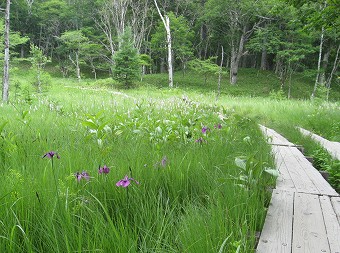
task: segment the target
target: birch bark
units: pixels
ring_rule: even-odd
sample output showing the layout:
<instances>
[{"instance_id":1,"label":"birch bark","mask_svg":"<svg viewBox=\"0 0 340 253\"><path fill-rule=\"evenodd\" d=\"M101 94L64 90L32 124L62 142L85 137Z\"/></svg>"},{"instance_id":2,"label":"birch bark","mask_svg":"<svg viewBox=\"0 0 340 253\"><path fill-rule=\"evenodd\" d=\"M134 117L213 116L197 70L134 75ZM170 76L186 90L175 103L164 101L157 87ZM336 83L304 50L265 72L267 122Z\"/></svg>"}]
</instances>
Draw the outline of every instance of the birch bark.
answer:
<instances>
[{"instance_id":1,"label":"birch bark","mask_svg":"<svg viewBox=\"0 0 340 253\"><path fill-rule=\"evenodd\" d=\"M172 54L172 43L171 38L170 21L169 17L166 15L163 16L161 13L156 0L154 0L155 5L157 9L159 15L164 25L166 32L167 40L168 58L168 66L169 84L169 88L173 88L173 73Z\"/></svg>"},{"instance_id":2,"label":"birch bark","mask_svg":"<svg viewBox=\"0 0 340 253\"><path fill-rule=\"evenodd\" d=\"M5 17L5 22L4 41L5 48L4 51L4 69L3 80L2 95L2 99L4 102L8 102L9 94L9 57L10 59L9 51L9 46L10 40L9 40L10 20L10 7L11 1L7 0L6 4Z\"/></svg>"}]
</instances>

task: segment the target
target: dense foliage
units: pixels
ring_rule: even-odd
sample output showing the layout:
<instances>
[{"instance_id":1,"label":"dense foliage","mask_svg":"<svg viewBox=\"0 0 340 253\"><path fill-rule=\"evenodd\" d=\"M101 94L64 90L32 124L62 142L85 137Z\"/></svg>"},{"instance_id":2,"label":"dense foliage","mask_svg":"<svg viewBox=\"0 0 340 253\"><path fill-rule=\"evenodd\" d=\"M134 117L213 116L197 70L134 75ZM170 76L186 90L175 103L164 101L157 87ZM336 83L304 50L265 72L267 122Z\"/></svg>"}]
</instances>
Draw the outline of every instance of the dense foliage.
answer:
<instances>
[{"instance_id":1,"label":"dense foliage","mask_svg":"<svg viewBox=\"0 0 340 253\"><path fill-rule=\"evenodd\" d=\"M283 86L292 85L289 80L293 72L311 69L313 75L317 76L316 85L324 85L328 88L339 80L336 76L339 59L339 9L340 4L338 0L300 1L278 0L263 0L253 1L179 0L171 1L165 0L158 3L160 10L170 18L174 67L178 70L185 69L188 61L197 59L204 60L215 57L215 63L219 65L221 58L221 47L223 46L225 55L223 65L230 69L230 83L237 83L238 67L260 68L275 71ZM85 71L91 70L95 77L99 73L110 73L114 64L114 56L119 49L119 39L126 27L131 27L135 47L139 53L149 55L153 61L147 71L152 73L165 71L167 64L165 29L156 10L154 1L148 0L137 1L105 0L12 0L11 9L11 32L12 57L30 57L30 43L40 48L46 56L50 58L65 76L74 75L81 79L81 68ZM30 40L19 40L13 34L19 34ZM5 8L4 1L0 7Z\"/></svg>"}]
</instances>

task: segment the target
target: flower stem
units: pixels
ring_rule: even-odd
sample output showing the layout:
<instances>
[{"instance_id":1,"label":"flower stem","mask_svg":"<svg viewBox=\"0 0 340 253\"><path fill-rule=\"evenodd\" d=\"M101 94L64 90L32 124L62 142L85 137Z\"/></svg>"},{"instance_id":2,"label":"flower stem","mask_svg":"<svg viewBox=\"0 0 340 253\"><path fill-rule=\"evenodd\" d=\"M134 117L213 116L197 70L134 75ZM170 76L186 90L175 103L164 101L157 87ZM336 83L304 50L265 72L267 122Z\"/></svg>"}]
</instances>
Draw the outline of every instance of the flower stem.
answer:
<instances>
[{"instance_id":1,"label":"flower stem","mask_svg":"<svg viewBox=\"0 0 340 253\"><path fill-rule=\"evenodd\" d=\"M58 191L58 185L54 169L53 157L52 156L51 161L52 171L54 179L56 191L57 196L59 192Z\"/></svg>"}]
</instances>

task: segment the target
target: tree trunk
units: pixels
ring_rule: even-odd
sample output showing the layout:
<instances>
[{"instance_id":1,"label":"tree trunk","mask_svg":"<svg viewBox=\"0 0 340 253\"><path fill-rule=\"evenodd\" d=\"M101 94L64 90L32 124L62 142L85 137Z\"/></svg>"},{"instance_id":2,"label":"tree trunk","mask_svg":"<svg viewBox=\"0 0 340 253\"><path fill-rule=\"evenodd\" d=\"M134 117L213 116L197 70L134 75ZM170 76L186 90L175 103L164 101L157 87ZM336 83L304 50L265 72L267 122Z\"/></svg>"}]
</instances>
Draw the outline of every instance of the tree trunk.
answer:
<instances>
[{"instance_id":1,"label":"tree trunk","mask_svg":"<svg viewBox=\"0 0 340 253\"><path fill-rule=\"evenodd\" d=\"M262 49L261 60L261 64L260 69L263 70L267 70L268 63L267 58L268 55L267 52L266 48L264 48Z\"/></svg>"},{"instance_id":2,"label":"tree trunk","mask_svg":"<svg viewBox=\"0 0 340 253\"><path fill-rule=\"evenodd\" d=\"M172 44L171 37L170 24L170 20L168 16L166 15L165 14L165 19L161 13L156 0L154 0L154 2L160 17L164 25L166 31L167 39L168 57L168 66L169 84L169 88L173 88L173 72L172 55Z\"/></svg>"},{"instance_id":3,"label":"tree trunk","mask_svg":"<svg viewBox=\"0 0 340 253\"><path fill-rule=\"evenodd\" d=\"M216 99L217 101L220 95L221 85L221 83L222 70L224 55L224 49L222 45L221 48L222 51L221 54L221 59L219 71L218 84L218 90Z\"/></svg>"},{"instance_id":4,"label":"tree trunk","mask_svg":"<svg viewBox=\"0 0 340 253\"><path fill-rule=\"evenodd\" d=\"M340 45L339 43L337 50L336 56L334 62L332 70L328 79L326 83L326 86L328 90L327 91L327 101L329 97L330 88L333 76L335 72L338 67L340 62L339 57L340 49Z\"/></svg>"},{"instance_id":5,"label":"tree trunk","mask_svg":"<svg viewBox=\"0 0 340 253\"><path fill-rule=\"evenodd\" d=\"M235 85L237 83L238 65L237 58L237 54L235 49L232 45L231 53L230 70L230 84Z\"/></svg>"},{"instance_id":6,"label":"tree trunk","mask_svg":"<svg viewBox=\"0 0 340 253\"><path fill-rule=\"evenodd\" d=\"M327 85L325 84L326 80L326 70L328 65L330 52L330 47L328 47L326 52L324 53L322 61L322 68L319 78L319 83L322 84Z\"/></svg>"},{"instance_id":7,"label":"tree trunk","mask_svg":"<svg viewBox=\"0 0 340 253\"><path fill-rule=\"evenodd\" d=\"M168 51L168 65L169 83L169 87L172 88L173 86L173 73L172 56L172 43L171 39L170 24L170 20L168 16L167 15L165 16L166 24L167 41Z\"/></svg>"},{"instance_id":8,"label":"tree trunk","mask_svg":"<svg viewBox=\"0 0 340 253\"><path fill-rule=\"evenodd\" d=\"M131 1L130 4L132 14L131 17L131 24L133 32L134 40L135 47L136 47L139 53L141 53L142 48L144 41L145 43L145 38L147 38L152 26L151 24L146 23L150 8L149 5L149 0L145 0L143 1Z\"/></svg>"},{"instance_id":9,"label":"tree trunk","mask_svg":"<svg viewBox=\"0 0 340 253\"><path fill-rule=\"evenodd\" d=\"M199 53L200 59L205 59L207 54L207 43L208 45L207 38L207 28L205 23L204 22L201 26L200 33L201 31L201 43L202 45L200 47L199 51L200 51Z\"/></svg>"},{"instance_id":10,"label":"tree trunk","mask_svg":"<svg viewBox=\"0 0 340 253\"><path fill-rule=\"evenodd\" d=\"M234 85L237 83L237 77L238 73L239 65L240 60L243 54L244 45L245 41L245 37L246 27L243 28L243 33L242 33L237 50L235 47L233 43L231 50L231 55L230 74L230 82L233 86Z\"/></svg>"},{"instance_id":11,"label":"tree trunk","mask_svg":"<svg viewBox=\"0 0 340 253\"><path fill-rule=\"evenodd\" d=\"M9 57L10 59L9 50L9 41L10 21L10 7L11 1L7 0L5 14L5 21L4 40L5 49L4 52L4 67L3 82L2 95L2 99L4 102L8 102L9 94Z\"/></svg>"},{"instance_id":12,"label":"tree trunk","mask_svg":"<svg viewBox=\"0 0 340 253\"><path fill-rule=\"evenodd\" d=\"M324 27L322 27L321 35L320 39L319 52L318 64L317 69L317 73L316 77L313 91L311 95L311 99L312 99L316 96L315 95L318 85L320 77L321 61L322 55L322 51L324 39Z\"/></svg>"},{"instance_id":13,"label":"tree trunk","mask_svg":"<svg viewBox=\"0 0 340 253\"><path fill-rule=\"evenodd\" d=\"M78 82L82 81L81 80L80 68L79 63L79 56L77 52L76 55L76 71Z\"/></svg>"}]
</instances>

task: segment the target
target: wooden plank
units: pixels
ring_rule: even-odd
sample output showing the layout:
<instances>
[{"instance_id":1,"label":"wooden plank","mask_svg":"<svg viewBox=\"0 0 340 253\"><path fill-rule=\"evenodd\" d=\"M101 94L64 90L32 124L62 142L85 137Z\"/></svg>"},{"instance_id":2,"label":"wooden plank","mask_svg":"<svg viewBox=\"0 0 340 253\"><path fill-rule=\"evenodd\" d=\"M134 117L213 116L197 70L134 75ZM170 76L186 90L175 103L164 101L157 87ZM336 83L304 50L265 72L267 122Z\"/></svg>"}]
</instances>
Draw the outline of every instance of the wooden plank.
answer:
<instances>
[{"instance_id":1,"label":"wooden plank","mask_svg":"<svg viewBox=\"0 0 340 253\"><path fill-rule=\"evenodd\" d=\"M293 208L293 203L294 193L285 191L273 190L272 197L267 214L257 249L257 253L291 253L292 241L291 242L292 234Z\"/></svg>"},{"instance_id":2,"label":"wooden plank","mask_svg":"<svg viewBox=\"0 0 340 253\"><path fill-rule=\"evenodd\" d=\"M294 200L294 213L293 232L292 253L311 253L330 252L325 225L323 220L323 216L321 207L319 197L315 195L299 193L296 193Z\"/></svg>"},{"instance_id":3,"label":"wooden plank","mask_svg":"<svg viewBox=\"0 0 340 253\"><path fill-rule=\"evenodd\" d=\"M331 154L334 159L340 160L340 143L338 142L332 142L332 140L329 144L329 149L332 150Z\"/></svg>"},{"instance_id":4,"label":"wooden plank","mask_svg":"<svg viewBox=\"0 0 340 253\"><path fill-rule=\"evenodd\" d=\"M340 253L340 225L338 221L337 217L332 205L329 197L327 196L320 196L320 201L325 225L328 238L328 242L330 247L330 252L333 253Z\"/></svg>"},{"instance_id":5,"label":"wooden plank","mask_svg":"<svg viewBox=\"0 0 340 253\"><path fill-rule=\"evenodd\" d=\"M298 128L303 135L308 136L309 136L313 139L321 144L330 154L334 159L340 160L340 143L338 142L333 142L326 139L307 130L302 128Z\"/></svg>"},{"instance_id":6,"label":"wooden plank","mask_svg":"<svg viewBox=\"0 0 340 253\"><path fill-rule=\"evenodd\" d=\"M291 151L299 165L298 169L304 170L306 174L313 184L318 191L320 195L339 196L339 195L331 186L322 176L319 171L312 166L312 165L305 157L301 152L296 149L291 148Z\"/></svg>"},{"instance_id":7,"label":"wooden plank","mask_svg":"<svg viewBox=\"0 0 340 253\"><path fill-rule=\"evenodd\" d=\"M332 197L331 200L333 208L337 217L339 224L340 222L340 197Z\"/></svg>"},{"instance_id":8,"label":"wooden plank","mask_svg":"<svg viewBox=\"0 0 340 253\"><path fill-rule=\"evenodd\" d=\"M303 193L320 194L319 190L317 188L311 180L305 170L301 168L299 161L296 159L295 155L295 151L299 152L296 148L290 147L281 147L282 152L285 152L285 160L284 165L288 171L291 178L295 186L296 191L299 192Z\"/></svg>"},{"instance_id":9,"label":"wooden plank","mask_svg":"<svg viewBox=\"0 0 340 253\"><path fill-rule=\"evenodd\" d=\"M288 170L285 164L285 155L283 151L282 153L281 146L272 146L272 151L275 157L275 161L276 167L279 172L279 175L276 181L276 188L282 190L294 191L297 189L296 188L292 180Z\"/></svg>"},{"instance_id":10,"label":"wooden plank","mask_svg":"<svg viewBox=\"0 0 340 253\"><path fill-rule=\"evenodd\" d=\"M284 137L273 130L262 125L260 125L260 128L264 135L267 136L267 142L272 145L292 146L294 146L294 144L290 142L285 138Z\"/></svg>"}]
</instances>

